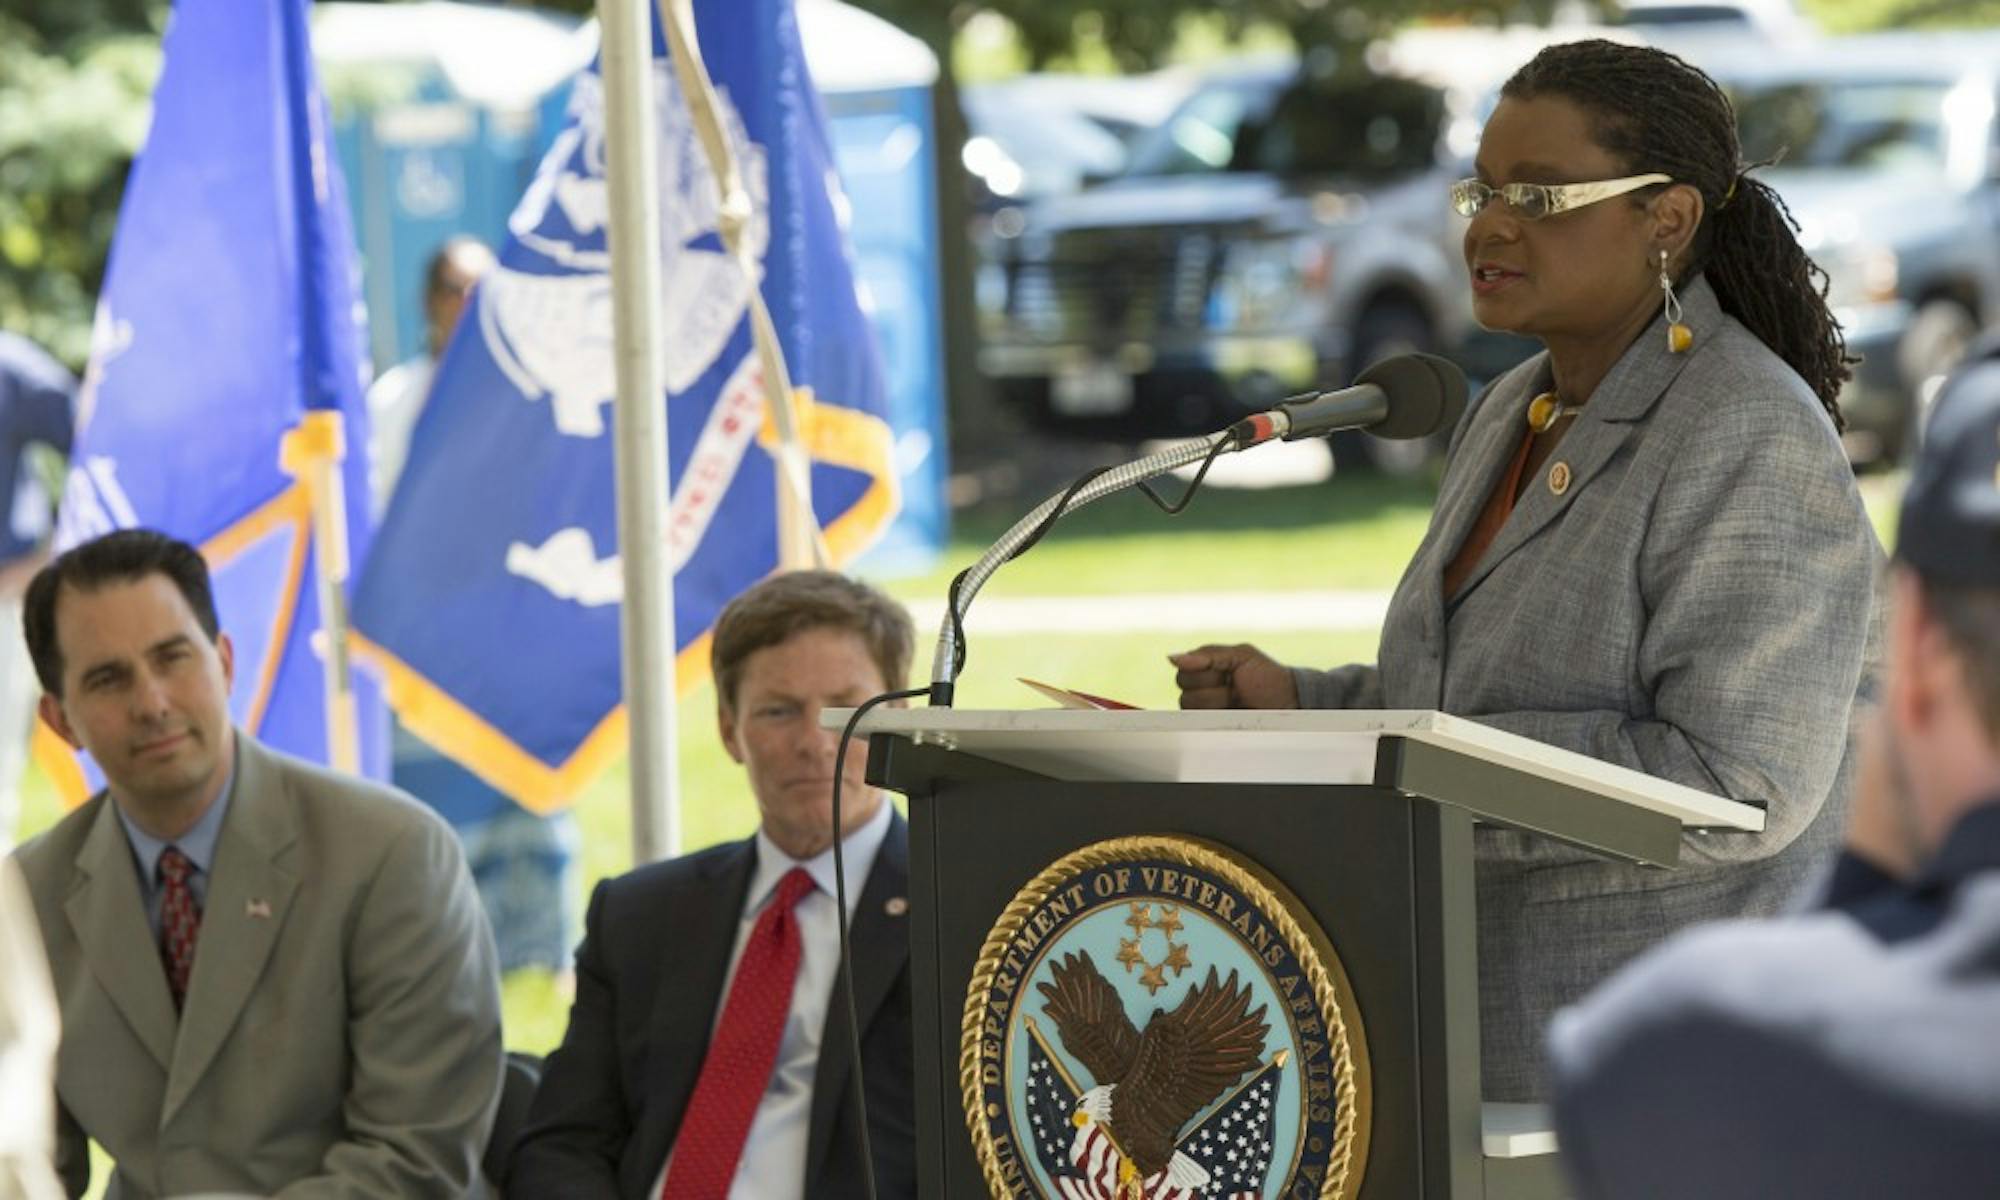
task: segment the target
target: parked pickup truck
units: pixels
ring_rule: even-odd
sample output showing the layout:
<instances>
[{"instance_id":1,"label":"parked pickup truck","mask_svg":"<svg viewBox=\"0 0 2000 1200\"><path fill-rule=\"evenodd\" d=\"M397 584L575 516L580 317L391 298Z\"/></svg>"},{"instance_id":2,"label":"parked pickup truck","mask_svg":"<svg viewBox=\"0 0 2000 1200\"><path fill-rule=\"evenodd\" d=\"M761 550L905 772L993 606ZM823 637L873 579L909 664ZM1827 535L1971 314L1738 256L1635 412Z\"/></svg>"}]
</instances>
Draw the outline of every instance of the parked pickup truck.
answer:
<instances>
[{"instance_id":1,"label":"parked pickup truck","mask_svg":"<svg viewBox=\"0 0 2000 1200\"><path fill-rule=\"evenodd\" d=\"M1465 164L1445 149L1452 113L1444 91L1400 76L1317 75L1289 61L1240 67L1207 79L1162 124L1137 144L1123 173L1074 195L1053 197L995 216L983 247L979 284L983 369L1004 399L1041 424L1129 439L1209 431L1297 391L1345 383L1361 367L1393 352L1454 347L1471 324L1458 243L1463 228L1444 203L1448 183ZM1421 464L1425 446L1357 438L1352 446L1393 470Z\"/></svg>"}]
</instances>

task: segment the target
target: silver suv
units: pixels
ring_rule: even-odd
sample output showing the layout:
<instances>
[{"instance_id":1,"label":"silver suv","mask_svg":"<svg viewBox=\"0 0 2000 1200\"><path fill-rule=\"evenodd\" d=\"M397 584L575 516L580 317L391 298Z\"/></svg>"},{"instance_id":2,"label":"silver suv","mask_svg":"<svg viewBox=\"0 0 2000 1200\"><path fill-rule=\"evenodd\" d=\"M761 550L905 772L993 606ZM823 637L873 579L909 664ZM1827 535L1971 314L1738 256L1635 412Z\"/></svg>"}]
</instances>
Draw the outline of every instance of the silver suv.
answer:
<instances>
[{"instance_id":1,"label":"silver suv","mask_svg":"<svg viewBox=\"0 0 2000 1200\"><path fill-rule=\"evenodd\" d=\"M1705 62L1730 90L1736 102L1745 154L1754 160L1783 155L1762 177L1785 199L1801 226L1801 242L1830 277L1829 299L1861 364L1841 399L1850 422L1850 451L1859 459L1903 457L1912 444L1929 397L1981 327L2000 322L2000 37L1976 33L1842 37L1796 52Z\"/></svg>"}]
</instances>

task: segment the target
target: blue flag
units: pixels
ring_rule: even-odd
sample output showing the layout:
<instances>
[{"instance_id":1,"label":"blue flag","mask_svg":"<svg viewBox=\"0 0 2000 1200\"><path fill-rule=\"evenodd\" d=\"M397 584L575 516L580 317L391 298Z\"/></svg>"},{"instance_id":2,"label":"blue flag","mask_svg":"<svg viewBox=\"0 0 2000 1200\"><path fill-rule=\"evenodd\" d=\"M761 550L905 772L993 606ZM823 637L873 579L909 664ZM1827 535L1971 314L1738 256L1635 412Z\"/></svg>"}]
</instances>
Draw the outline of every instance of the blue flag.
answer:
<instances>
[{"instance_id":1,"label":"blue flag","mask_svg":"<svg viewBox=\"0 0 2000 1200\"><path fill-rule=\"evenodd\" d=\"M346 199L311 58L304 0L179 0L168 27L148 138L129 176L96 317L91 362L78 403L77 431L56 541L62 548L120 527L153 527L201 547L211 567L220 622L236 646L231 715L264 743L310 759L327 761L322 662L311 644L320 624L307 488L282 462L344 440L345 521L350 561L362 561L368 540L361 322ZM363 769L382 776L385 750L379 695L360 686ZM67 791L86 786L74 764L42 752L65 747L50 735L37 748Z\"/></svg>"},{"instance_id":2,"label":"blue flag","mask_svg":"<svg viewBox=\"0 0 2000 1200\"><path fill-rule=\"evenodd\" d=\"M1023 1132L1031 1137L1036 1158L1044 1173L1053 1181L1080 1175L1070 1158L1076 1134L1071 1118L1081 1094L1075 1084L1058 1065L1036 1025L1030 1018L1027 1051L1026 1107L1030 1126Z\"/></svg>"},{"instance_id":3,"label":"blue flag","mask_svg":"<svg viewBox=\"0 0 2000 1200\"><path fill-rule=\"evenodd\" d=\"M616 528L611 409L615 388L606 225L604 92L595 66L576 79L567 121L514 214L498 266L483 279L442 360L357 596L356 627L389 680L391 702L410 729L531 809L566 806L625 745L620 653L621 572ZM808 78L791 0L700 0L694 5L702 52L718 88L721 118L755 206L746 234L761 266L761 285L792 379L801 437L811 457L813 504L837 563L858 555L895 515L896 497L879 353L862 310L837 210L843 204L819 99ZM668 558L673 570L677 663L659 663L685 686L704 677L709 629L722 604L779 565L775 447L747 317L751 282L727 255L718 234L718 189L658 37L652 75L659 136L664 321L657 335L664 364L671 481Z\"/></svg>"}]
</instances>

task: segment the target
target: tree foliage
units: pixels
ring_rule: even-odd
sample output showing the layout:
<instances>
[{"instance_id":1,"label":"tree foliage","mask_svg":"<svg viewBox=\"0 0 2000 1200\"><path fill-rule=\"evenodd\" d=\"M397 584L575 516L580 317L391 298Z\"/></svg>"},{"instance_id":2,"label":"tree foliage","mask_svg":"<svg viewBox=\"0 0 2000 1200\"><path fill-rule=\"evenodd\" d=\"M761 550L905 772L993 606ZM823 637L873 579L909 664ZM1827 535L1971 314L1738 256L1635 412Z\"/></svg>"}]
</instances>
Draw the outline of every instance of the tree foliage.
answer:
<instances>
[{"instance_id":1,"label":"tree foliage","mask_svg":"<svg viewBox=\"0 0 2000 1200\"><path fill-rule=\"evenodd\" d=\"M1011 23L1033 68L1043 68L1087 41L1099 44L1126 71L1159 67L1177 47L1185 19L1222 20L1227 35L1237 38L1253 28L1282 30L1299 48L1355 49L1410 20L1432 16L1467 23L1546 20L1557 0L1222 0L962 0L958 4L927 0L851 0L930 43L944 58L951 39L975 16L988 12Z\"/></svg>"},{"instance_id":2,"label":"tree foliage","mask_svg":"<svg viewBox=\"0 0 2000 1200\"><path fill-rule=\"evenodd\" d=\"M1964 28L2000 26L2000 0L1803 0L1801 7L1829 32L1846 33L1885 29Z\"/></svg>"},{"instance_id":3,"label":"tree foliage","mask_svg":"<svg viewBox=\"0 0 2000 1200\"><path fill-rule=\"evenodd\" d=\"M148 99L159 67L159 32L166 6L149 0L66 0L61 4L0 0L0 325L35 339L74 366L87 357L91 317L128 166L144 134Z\"/></svg>"}]
</instances>

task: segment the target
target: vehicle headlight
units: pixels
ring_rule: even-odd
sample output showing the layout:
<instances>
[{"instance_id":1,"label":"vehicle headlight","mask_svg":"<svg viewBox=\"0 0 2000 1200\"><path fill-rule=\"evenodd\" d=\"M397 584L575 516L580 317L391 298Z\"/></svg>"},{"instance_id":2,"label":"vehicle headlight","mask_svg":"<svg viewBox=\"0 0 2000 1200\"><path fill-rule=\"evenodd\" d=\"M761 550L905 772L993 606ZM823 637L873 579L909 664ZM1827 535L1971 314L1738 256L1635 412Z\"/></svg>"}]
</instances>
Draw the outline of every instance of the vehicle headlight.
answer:
<instances>
[{"instance_id":1,"label":"vehicle headlight","mask_svg":"<svg viewBox=\"0 0 2000 1200\"><path fill-rule=\"evenodd\" d=\"M982 179L986 186L994 195L1004 198L1015 197L1020 191L1026 179L1024 168L997 142L988 136L973 136L966 141L961 153L962 163L968 170Z\"/></svg>"},{"instance_id":2,"label":"vehicle headlight","mask_svg":"<svg viewBox=\"0 0 2000 1200\"><path fill-rule=\"evenodd\" d=\"M1813 257L1828 276L1828 305L1834 308L1851 308L1891 302L1896 298L1898 282L1898 259L1894 252L1886 247L1867 243L1850 242L1824 247Z\"/></svg>"},{"instance_id":3,"label":"vehicle headlight","mask_svg":"<svg viewBox=\"0 0 2000 1200\"><path fill-rule=\"evenodd\" d=\"M1302 307L1313 304L1330 274L1332 252L1325 244L1309 239L1266 239L1237 243L1228 250L1209 297L1205 324L1213 330L1263 330L1299 321Z\"/></svg>"}]
</instances>

